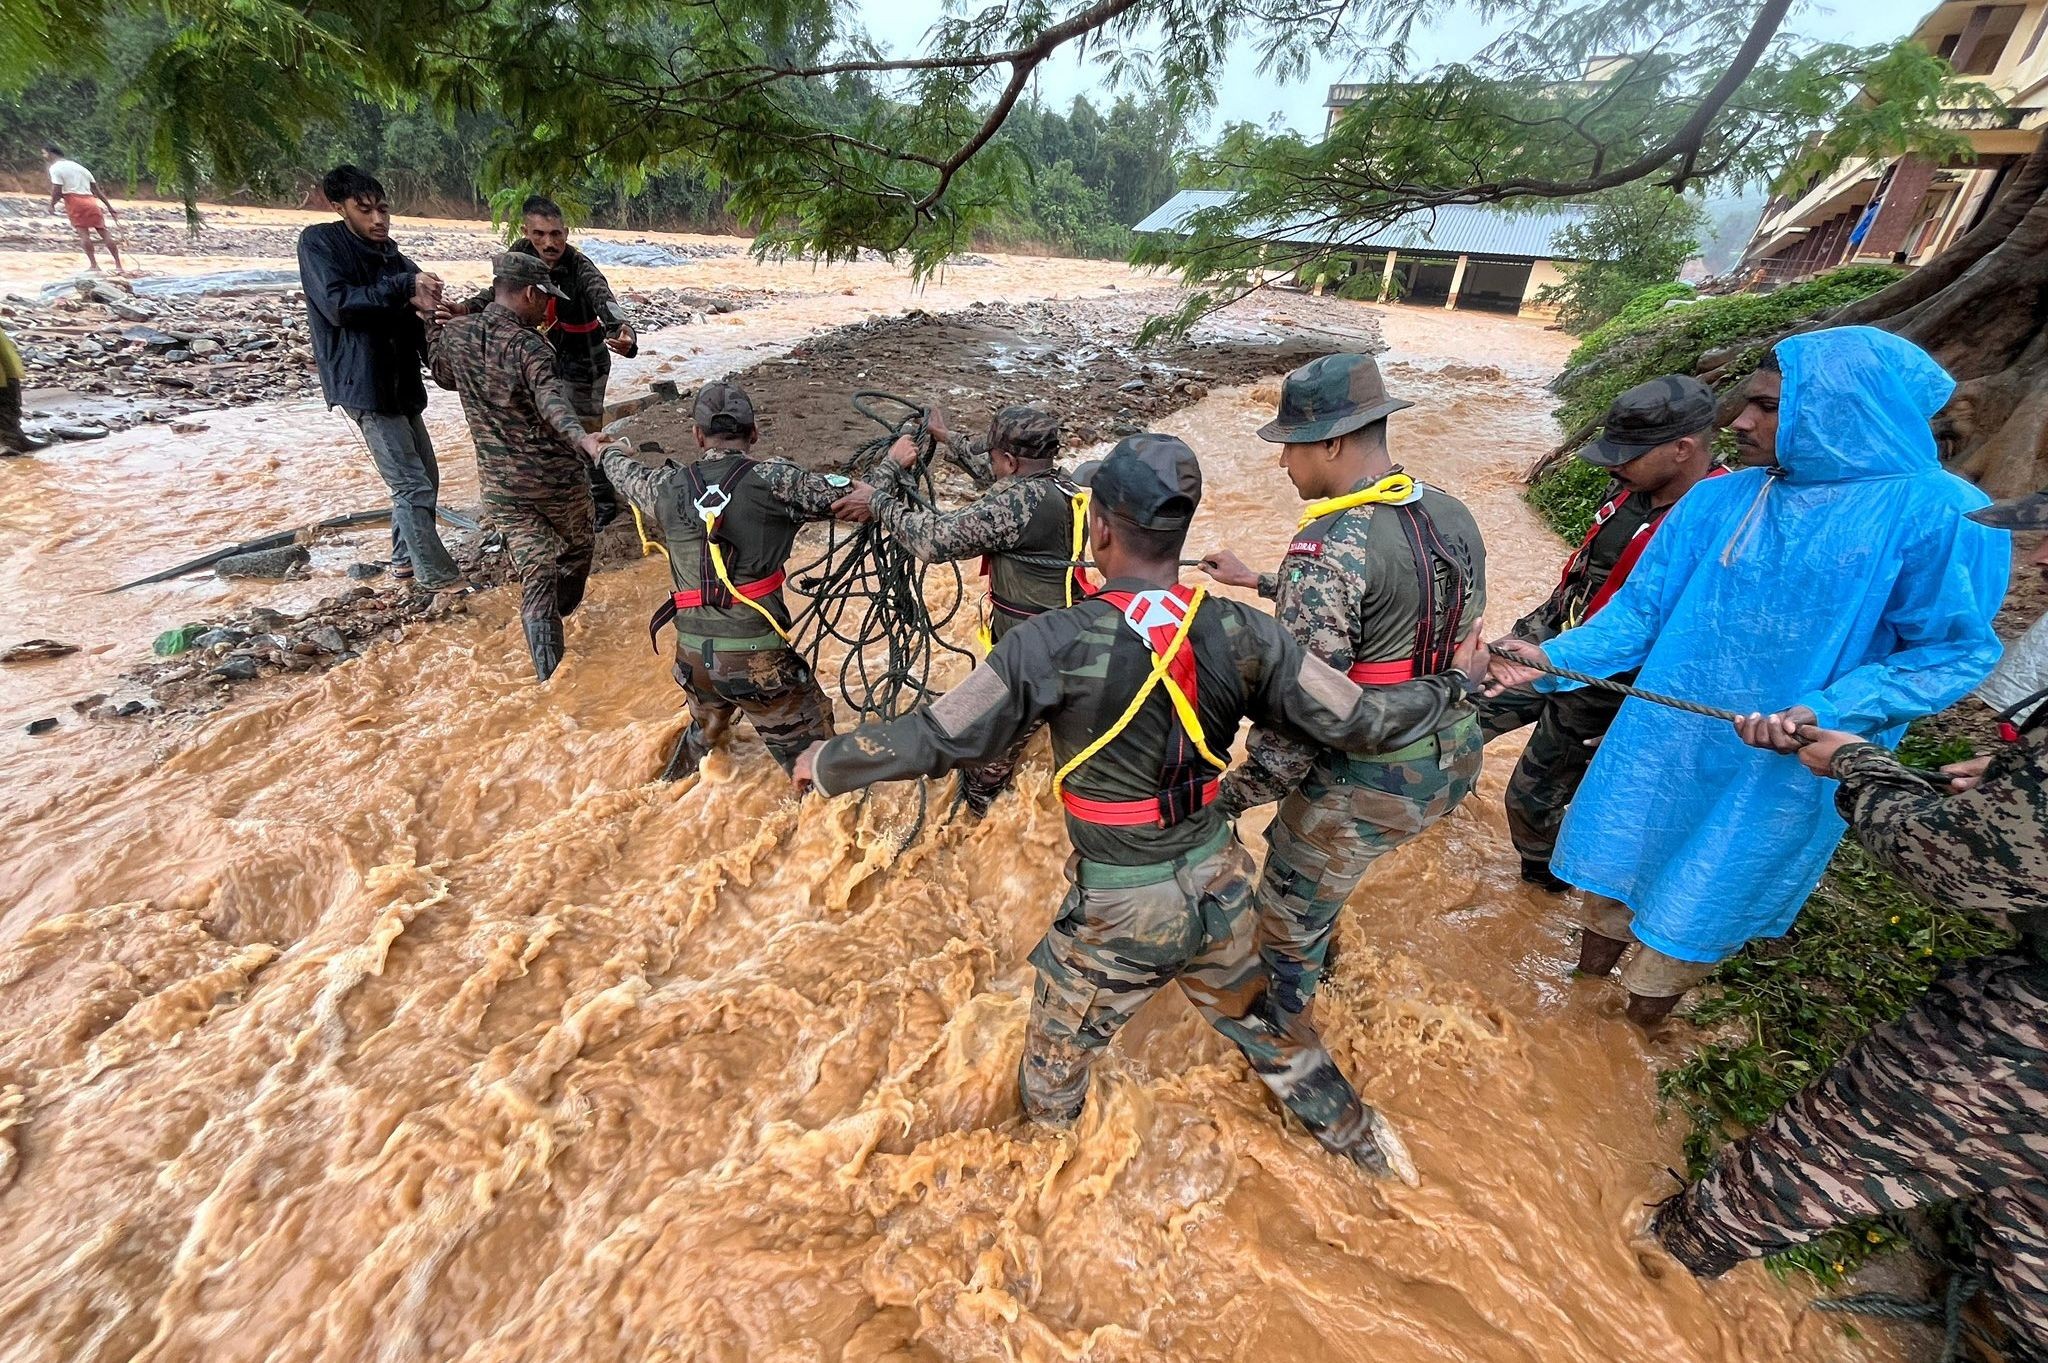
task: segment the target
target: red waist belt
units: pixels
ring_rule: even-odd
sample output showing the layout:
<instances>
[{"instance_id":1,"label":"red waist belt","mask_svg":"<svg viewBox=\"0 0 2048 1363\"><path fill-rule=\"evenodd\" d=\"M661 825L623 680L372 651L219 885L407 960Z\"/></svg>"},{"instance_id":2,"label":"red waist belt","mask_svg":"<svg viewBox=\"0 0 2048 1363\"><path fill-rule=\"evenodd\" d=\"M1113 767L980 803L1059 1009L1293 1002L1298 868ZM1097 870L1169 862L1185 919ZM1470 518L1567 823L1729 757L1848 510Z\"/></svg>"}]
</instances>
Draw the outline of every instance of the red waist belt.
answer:
<instances>
[{"instance_id":1,"label":"red waist belt","mask_svg":"<svg viewBox=\"0 0 2048 1363\"><path fill-rule=\"evenodd\" d=\"M786 578L784 571L779 570L768 577L753 582L736 584L733 589L740 595L754 600L758 600L773 593L784 585ZM677 610L703 607L703 594L701 590L673 592L671 600Z\"/></svg>"},{"instance_id":2,"label":"red waist belt","mask_svg":"<svg viewBox=\"0 0 2048 1363\"><path fill-rule=\"evenodd\" d=\"M1386 661L1354 663L1347 671L1348 679L1361 686L1374 686L1393 685L1414 679L1414 659L1399 659Z\"/></svg>"},{"instance_id":3,"label":"red waist belt","mask_svg":"<svg viewBox=\"0 0 2048 1363\"><path fill-rule=\"evenodd\" d=\"M1101 801L1079 796L1067 790L1062 790L1061 799L1068 813L1083 822L1111 826L1159 826L1161 822L1159 796L1132 801ZM1202 787L1201 806L1206 807L1217 799L1221 783L1213 778Z\"/></svg>"},{"instance_id":4,"label":"red waist belt","mask_svg":"<svg viewBox=\"0 0 2048 1363\"><path fill-rule=\"evenodd\" d=\"M587 323L571 323L557 320L554 324L555 329L571 334L587 334L598 330L603 324L601 320L594 320Z\"/></svg>"}]
</instances>

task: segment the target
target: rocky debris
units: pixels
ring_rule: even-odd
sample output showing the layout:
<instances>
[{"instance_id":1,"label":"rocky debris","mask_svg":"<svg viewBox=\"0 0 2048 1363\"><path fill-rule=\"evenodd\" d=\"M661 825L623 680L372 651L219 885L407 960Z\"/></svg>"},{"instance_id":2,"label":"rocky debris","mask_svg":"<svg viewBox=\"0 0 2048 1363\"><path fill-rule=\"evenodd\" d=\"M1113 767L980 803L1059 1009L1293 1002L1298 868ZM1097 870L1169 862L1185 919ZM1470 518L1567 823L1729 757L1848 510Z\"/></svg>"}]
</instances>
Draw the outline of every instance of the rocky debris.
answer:
<instances>
[{"instance_id":1,"label":"rocky debris","mask_svg":"<svg viewBox=\"0 0 2048 1363\"><path fill-rule=\"evenodd\" d=\"M10 664L59 658L78 652L78 646L46 638L38 638L24 641L0 650L0 664Z\"/></svg>"},{"instance_id":2,"label":"rocky debris","mask_svg":"<svg viewBox=\"0 0 2048 1363\"><path fill-rule=\"evenodd\" d=\"M346 575L353 580L365 580L381 576L386 570L386 565L382 563L359 562L351 565L346 571Z\"/></svg>"},{"instance_id":3,"label":"rocky debris","mask_svg":"<svg viewBox=\"0 0 2048 1363\"><path fill-rule=\"evenodd\" d=\"M679 266L695 260L736 255L744 248L734 245L711 243L654 243L643 237L630 242L621 242L608 238L580 236L574 244L591 260L601 266L618 266L652 268Z\"/></svg>"},{"instance_id":4,"label":"rocky debris","mask_svg":"<svg viewBox=\"0 0 2048 1363\"><path fill-rule=\"evenodd\" d=\"M294 275L281 275L262 284L262 291L227 293L153 288L159 284L205 284L204 280L143 280L140 284L83 277L39 300L10 295L0 299L0 323L21 350L31 389L61 389L73 394L124 399L121 410L93 413L104 425L89 427L67 422L29 422L44 434L70 439L92 438L144 422L168 422L178 434L198 434L208 428L190 415L229 406L314 395L318 378L307 329L305 304ZM764 291L724 290L621 290L620 297L641 335L756 305L768 296Z\"/></svg>"},{"instance_id":5,"label":"rocky debris","mask_svg":"<svg viewBox=\"0 0 2048 1363\"><path fill-rule=\"evenodd\" d=\"M29 722L25 727L25 731L30 735L39 735L56 729L59 725L58 719L53 717L43 717Z\"/></svg>"},{"instance_id":6,"label":"rocky debris","mask_svg":"<svg viewBox=\"0 0 2048 1363\"><path fill-rule=\"evenodd\" d=\"M310 553L304 545L292 544L275 549L261 550L220 559L215 565L215 573L222 578L252 578L270 580L282 580L306 568L310 562Z\"/></svg>"}]
</instances>

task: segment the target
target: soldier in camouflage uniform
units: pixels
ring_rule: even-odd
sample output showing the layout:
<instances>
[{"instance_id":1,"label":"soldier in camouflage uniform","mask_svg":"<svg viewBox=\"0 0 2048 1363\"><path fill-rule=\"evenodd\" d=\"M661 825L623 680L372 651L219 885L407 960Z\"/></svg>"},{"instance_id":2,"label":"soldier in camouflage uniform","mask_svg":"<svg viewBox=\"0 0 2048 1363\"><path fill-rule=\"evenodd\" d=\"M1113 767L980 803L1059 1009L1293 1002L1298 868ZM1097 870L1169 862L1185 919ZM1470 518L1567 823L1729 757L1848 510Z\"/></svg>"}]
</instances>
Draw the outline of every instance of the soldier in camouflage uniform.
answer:
<instances>
[{"instance_id":1,"label":"soldier in camouflage uniform","mask_svg":"<svg viewBox=\"0 0 2048 1363\"><path fill-rule=\"evenodd\" d=\"M1461 501L1403 475L1388 458L1385 418L1412 404L1388 398L1376 364L1368 355L1340 354L1319 359L1287 376L1277 417L1259 435L1282 445L1281 464L1308 507L1277 573L1255 574L1226 550L1210 555L1203 568L1222 582L1253 587L1274 601L1277 620L1303 647L1368 691L1442 671L1485 609L1484 550L1476 524ZM1390 750L1361 755L1325 748L1269 727L1254 730L1244 764L1224 781L1222 804L1230 816L1279 799L1257 897L1261 954L1271 972L1274 1004L1285 1014L1305 1013L1325 970L1339 912L1373 861L1441 819L1471 791L1479 776L1483 739L1470 705L1447 708L1438 727Z\"/></svg>"},{"instance_id":2,"label":"soldier in camouflage uniform","mask_svg":"<svg viewBox=\"0 0 2048 1363\"><path fill-rule=\"evenodd\" d=\"M581 601L594 552L593 512L583 453L594 455L602 441L581 426L557 370L554 354L534 328L557 292L544 265L533 257L504 252L493 260L494 301L480 312L454 319L437 330L429 348L429 366L437 384L458 391L476 449L483 511L505 536L522 584L521 617L537 678L547 681L561 661L564 647L563 620Z\"/></svg>"},{"instance_id":3,"label":"soldier in camouflage uniform","mask_svg":"<svg viewBox=\"0 0 2048 1363\"><path fill-rule=\"evenodd\" d=\"M1958 1200L1989 1279L1991 1306L2013 1338L2008 1358L2048 1360L2048 706L2046 692L2025 699L2005 714L2000 749L1990 757L1948 768L1956 795L1942 796L1884 751L1850 734L1804 728L1799 759L1817 774L1840 780L1836 803L1857 841L1925 898L1983 914L2018 934L2017 947L1950 967L1907 1015L1858 1041L1830 1072L1749 1137L1721 1154L1704 1179L1660 1207L1651 1227L1670 1251L1695 1272L1715 1277L1741 1261L1803 1244L1846 1220ZM1971 512L1971 518L2001 529L2048 531L2048 492ZM2048 543L2030 561L2048 571Z\"/></svg>"},{"instance_id":4,"label":"soldier in camouflage uniform","mask_svg":"<svg viewBox=\"0 0 2048 1363\"><path fill-rule=\"evenodd\" d=\"M1080 1115L1093 1062L1145 1000L1175 980L1207 1019L1242 1050L1257 1075L1327 1148L1373 1171L1414 1179L1413 1166L1385 1121L1360 1100L1305 1017L1284 1017L1267 1006L1250 902L1252 866L1216 797L1218 779L1242 716L1355 752L1397 747L1438 731L1485 670L1477 636L1444 673L1393 686L1363 690L1304 652L1269 616L1176 584L1178 556L1200 496L1202 476L1192 451L1172 437L1144 433L1124 439L1092 474L1088 526L1093 557L1108 582L1095 596L1017 623L960 686L907 716L865 727L806 752L796 775L828 795L986 761L1035 724L1048 725L1070 841L1069 894L1031 958L1037 978L1019 1078L1026 1116L1063 1125Z\"/></svg>"},{"instance_id":5,"label":"soldier in camouflage uniform","mask_svg":"<svg viewBox=\"0 0 2048 1363\"><path fill-rule=\"evenodd\" d=\"M537 258L547 266L550 281L558 290L537 326L554 350L560 372L577 415L589 431L600 431L605 423L605 400L612 353L628 358L637 355L637 337L601 270L585 254L569 244L563 210L551 199L536 194L525 199L521 212L521 238L509 249ZM588 467L598 530L603 530L619 513L616 493L598 465ZM489 289L449 309L455 315L481 310L493 300Z\"/></svg>"},{"instance_id":6,"label":"soldier in camouflage uniform","mask_svg":"<svg viewBox=\"0 0 2048 1363\"><path fill-rule=\"evenodd\" d=\"M1015 405L998 412L991 422L985 444L978 449L947 431L942 413L932 408L929 430L984 491L969 506L945 513L922 505L903 476L916 466L917 448L907 437L898 441L876 470L872 510L874 521L925 563L979 557L990 580L986 601L987 634L992 646L1018 623L1045 611L1070 605L1089 590L1074 559L1080 488L1053 464L1061 444L1058 415L1041 406ZM960 769L961 797L969 809L980 817L1010 782L1029 735L1028 731L992 762Z\"/></svg>"},{"instance_id":7,"label":"soldier in camouflage uniform","mask_svg":"<svg viewBox=\"0 0 2048 1363\"><path fill-rule=\"evenodd\" d=\"M802 525L840 513L846 519L865 519L865 486L840 475L809 473L783 460L756 460L748 453L759 438L755 413L748 395L735 382L708 383L695 397L693 417L700 457L690 465L650 468L616 447L602 454L602 467L622 496L657 527L671 568L673 594L656 613L649 636L673 619L676 641L674 676L687 695L690 719L661 778L672 781L694 772L740 712L747 715L773 757L788 771L807 744L833 733L832 709L806 661L787 642L792 619L782 592L785 565Z\"/></svg>"},{"instance_id":8,"label":"soldier in camouflage uniform","mask_svg":"<svg viewBox=\"0 0 2048 1363\"><path fill-rule=\"evenodd\" d=\"M1667 512L1689 488L1715 473L1711 446L1716 405L1711 391L1691 376L1669 374L1619 394L1608 411L1600 437L1577 452L1581 460L1610 472L1614 480L1578 550L1571 555L1550 598L1513 625L1510 635L1540 645L1596 614L1619 590ZM1558 894L1572 888L1551 872L1550 860L1566 811L1591 762L1596 745L1614 719L1624 698L1596 687L1554 692L1518 691L1476 701L1486 741L1535 724L1504 795L1509 828L1522 862L1522 880ZM1636 678L1633 670L1614 678L1626 684Z\"/></svg>"},{"instance_id":9,"label":"soldier in camouflage uniform","mask_svg":"<svg viewBox=\"0 0 2048 1363\"><path fill-rule=\"evenodd\" d=\"M26 379L26 370L18 351L4 330L0 330L0 457L26 454L33 446L22 425Z\"/></svg>"}]
</instances>

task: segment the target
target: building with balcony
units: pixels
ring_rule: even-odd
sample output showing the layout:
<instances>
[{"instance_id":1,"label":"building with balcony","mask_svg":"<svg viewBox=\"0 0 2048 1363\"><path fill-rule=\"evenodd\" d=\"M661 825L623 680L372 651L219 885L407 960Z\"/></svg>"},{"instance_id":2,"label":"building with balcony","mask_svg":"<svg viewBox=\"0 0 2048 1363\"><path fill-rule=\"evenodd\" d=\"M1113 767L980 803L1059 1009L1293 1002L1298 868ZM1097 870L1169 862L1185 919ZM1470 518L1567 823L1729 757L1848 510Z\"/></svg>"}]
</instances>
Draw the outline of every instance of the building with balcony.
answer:
<instances>
[{"instance_id":1,"label":"building with balcony","mask_svg":"<svg viewBox=\"0 0 2048 1363\"><path fill-rule=\"evenodd\" d=\"M2048 0L1999 5L1950 0L1929 12L1911 37L1950 61L1959 74L1979 79L2008 106L2001 111L1957 110L1953 117L1975 156L1947 165L1917 156L1851 162L1767 203L1736 276L1763 286L1794 282L1848 262L1922 264L1976 224L2019 162L2034 150L2048 121Z\"/></svg>"}]
</instances>

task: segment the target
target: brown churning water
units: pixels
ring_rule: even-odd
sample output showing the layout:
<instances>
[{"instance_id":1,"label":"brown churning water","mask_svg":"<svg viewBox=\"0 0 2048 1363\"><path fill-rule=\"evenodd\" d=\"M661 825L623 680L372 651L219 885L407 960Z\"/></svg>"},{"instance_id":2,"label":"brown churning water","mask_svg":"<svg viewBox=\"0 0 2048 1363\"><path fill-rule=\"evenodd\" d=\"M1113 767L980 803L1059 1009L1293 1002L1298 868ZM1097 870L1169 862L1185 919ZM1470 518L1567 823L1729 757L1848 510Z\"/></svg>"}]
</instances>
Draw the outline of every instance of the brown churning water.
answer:
<instances>
[{"instance_id":1,"label":"brown churning water","mask_svg":"<svg viewBox=\"0 0 2048 1363\"><path fill-rule=\"evenodd\" d=\"M1342 923L1342 961L1318 1011L1338 1058L1400 1126L1423 1171L1419 1190L1373 1182L1285 1124L1234 1053L1172 993L1148 1008L1105 1063L1080 1128L1064 1135L1020 1124L1013 1076L1029 1000L1027 953L1061 896L1064 847L1042 746L992 820L940 826L893 858L914 793L799 804L749 736L680 787L649 784L678 725L678 697L641 630L659 567L601 576L551 685L532 685L509 592L483 598L475 612L186 729L95 731L16 763L0 802L0 1358L11 1360L1036 1360L1763 1360L1856 1357L1854 1346L1753 1268L1706 1287L1625 1241L1642 1204L1669 1191L1679 1134L1656 1119L1655 1064L1600 986L1564 983L1568 934L1556 903L1519 885L1497 802L1509 754L1492 754L1480 796L1369 875ZM1512 473L1552 437L1541 389L1563 346L1532 325L1392 310L1389 384L1421 404L1394 421L1397 458L1469 500L1490 538L1496 631L1546 590L1561 549L1516 499ZM1193 541L1270 559L1296 518L1292 493L1252 434L1273 392L1221 391L1168 423L1206 456L1210 491Z\"/></svg>"}]
</instances>

